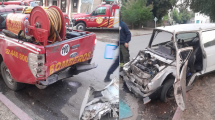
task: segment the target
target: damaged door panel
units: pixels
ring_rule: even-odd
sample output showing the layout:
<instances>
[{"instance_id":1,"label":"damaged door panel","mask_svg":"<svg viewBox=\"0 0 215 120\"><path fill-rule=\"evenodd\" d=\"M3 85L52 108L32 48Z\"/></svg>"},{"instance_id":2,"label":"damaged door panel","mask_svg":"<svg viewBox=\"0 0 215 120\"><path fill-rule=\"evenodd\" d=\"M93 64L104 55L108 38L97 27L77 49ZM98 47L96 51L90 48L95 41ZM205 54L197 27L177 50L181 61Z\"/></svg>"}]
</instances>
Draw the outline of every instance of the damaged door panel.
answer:
<instances>
[{"instance_id":1,"label":"damaged door panel","mask_svg":"<svg viewBox=\"0 0 215 120\"><path fill-rule=\"evenodd\" d=\"M186 47L188 48L183 48L178 50L176 57L176 71L177 69L176 74L177 72L176 77L174 85L174 94L176 102L181 110L184 111L186 108L186 78L187 68L188 60L192 52L193 48L191 47Z\"/></svg>"},{"instance_id":2,"label":"damaged door panel","mask_svg":"<svg viewBox=\"0 0 215 120\"><path fill-rule=\"evenodd\" d=\"M119 80L116 78L114 78L109 85L107 85L104 89L100 90L96 90L95 88L91 87L90 86L87 90L83 101L82 104L79 117L80 120L99 120L108 113L111 114L112 117L117 119L119 115Z\"/></svg>"}]
</instances>

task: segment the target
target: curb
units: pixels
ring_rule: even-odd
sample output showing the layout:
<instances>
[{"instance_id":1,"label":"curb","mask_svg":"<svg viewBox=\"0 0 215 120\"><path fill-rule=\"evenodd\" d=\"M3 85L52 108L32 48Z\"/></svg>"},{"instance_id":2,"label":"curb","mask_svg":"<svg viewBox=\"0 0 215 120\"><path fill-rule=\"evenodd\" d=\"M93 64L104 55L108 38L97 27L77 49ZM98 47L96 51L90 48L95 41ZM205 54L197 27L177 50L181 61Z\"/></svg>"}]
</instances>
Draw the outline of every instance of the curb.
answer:
<instances>
[{"instance_id":1,"label":"curb","mask_svg":"<svg viewBox=\"0 0 215 120\"><path fill-rule=\"evenodd\" d=\"M180 120L181 117L183 113L179 107L177 107L176 111L172 119L173 120Z\"/></svg>"},{"instance_id":2,"label":"curb","mask_svg":"<svg viewBox=\"0 0 215 120\"><path fill-rule=\"evenodd\" d=\"M116 43L119 41L117 39L113 39L101 38L95 38L99 41L103 42Z\"/></svg>"},{"instance_id":3,"label":"curb","mask_svg":"<svg viewBox=\"0 0 215 120\"><path fill-rule=\"evenodd\" d=\"M23 111L12 102L5 96L0 92L0 100L5 106L9 108L9 110L15 114L20 120L34 120L31 118Z\"/></svg>"}]
</instances>

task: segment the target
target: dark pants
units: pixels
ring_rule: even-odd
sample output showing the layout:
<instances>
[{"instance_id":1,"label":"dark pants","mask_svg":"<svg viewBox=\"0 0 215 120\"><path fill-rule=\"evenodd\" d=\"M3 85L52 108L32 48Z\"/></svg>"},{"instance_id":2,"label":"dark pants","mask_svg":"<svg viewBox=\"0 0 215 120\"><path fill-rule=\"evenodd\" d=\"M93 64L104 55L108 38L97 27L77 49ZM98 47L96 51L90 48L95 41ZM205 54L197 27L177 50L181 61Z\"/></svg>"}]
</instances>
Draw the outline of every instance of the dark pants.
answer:
<instances>
[{"instance_id":1,"label":"dark pants","mask_svg":"<svg viewBox=\"0 0 215 120\"><path fill-rule=\"evenodd\" d=\"M124 46L124 44L120 44L120 63L124 63L122 64L129 62L130 61L129 57L130 57L129 53L129 49Z\"/></svg>"},{"instance_id":2,"label":"dark pants","mask_svg":"<svg viewBox=\"0 0 215 120\"><path fill-rule=\"evenodd\" d=\"M119 57L118 55L114 62L109 69L107 74L113 74L113 73L117 68L119 65Z\"/></svg>"}]
</instances>

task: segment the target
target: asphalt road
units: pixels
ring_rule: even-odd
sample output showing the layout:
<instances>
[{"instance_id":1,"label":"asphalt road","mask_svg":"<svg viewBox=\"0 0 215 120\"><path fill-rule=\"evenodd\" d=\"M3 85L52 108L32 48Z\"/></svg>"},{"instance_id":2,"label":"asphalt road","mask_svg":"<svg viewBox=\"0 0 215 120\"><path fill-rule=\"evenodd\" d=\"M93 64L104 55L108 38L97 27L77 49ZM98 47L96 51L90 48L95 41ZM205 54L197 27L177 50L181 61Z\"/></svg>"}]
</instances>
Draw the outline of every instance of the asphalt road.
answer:
<instances>
[{"instance_id":1,"label":"asphalt road","mask_svg":"<svg viewBox=\"0 0 215 120\"><path fill-rule=\"evenodd\" d=\"M175 103L174 99L170 101L167 103L163 103L162 101L158 100L153 100L149 103L145 105L143 104L143 100L135 97L133 94L128 91L127 87L121 84L120 91L120 98L127 103L130 107L134 116L131 117L124 120L143 120L141 119L148 120L171 120L177 107L176 103ZM130 58L130 59L134 58L138 54L139 50L143 50L148 46L151 36L151 34L148 35L147 35L132 37L132 38L129 44ZM162 42L168 41L170 40L172 35L168 33L163 33L159 35L158 35L153 43L154 44L156 44Z\"/></svg>"},{"instance_id":2,"label":"asphalt road","mask_svg":"<svg viewBox=\"0 0 215 120\"><path fill-rule=\"evenodd\" d=\"M103 81L108 69L114 60L104 59L104 55L105 45L110 43L108 43L97 41L96 47L94 52L94 56L92 62L98 63L98 67L94 69L80 74L73 77L62 80L55 83L49 86L43 90L38 89L35 85L28 85L22 90L15 92L7 88L3 81L2 77L0 77L0 90L4 95L25 112L34 120L78 120L80 108L86 91L89 86L92 86L98 89L104 88L108 83L104 83ZM111 77L118 76L118 71L117 69Z\"/></svg>"},{"instance_id":3,"label":"asphalt road","mask_svg":"<svg viewBox=\"0 0 215 120\"><path fill-rule=\"evenodd\" d=\"M130 42L129 43L130 59L134 58L138 54L139 50L144 50L149 44L149 40L150 42L151 36L153 34L147 34L149 35L144 35L140 36L132 37ZM153 40L152 45L157 44L163 42L169 41L171 39L172 35L170 33L164 32L163 33L159 33L156 37L154 41Z\"/></svg>"}]
</instances>

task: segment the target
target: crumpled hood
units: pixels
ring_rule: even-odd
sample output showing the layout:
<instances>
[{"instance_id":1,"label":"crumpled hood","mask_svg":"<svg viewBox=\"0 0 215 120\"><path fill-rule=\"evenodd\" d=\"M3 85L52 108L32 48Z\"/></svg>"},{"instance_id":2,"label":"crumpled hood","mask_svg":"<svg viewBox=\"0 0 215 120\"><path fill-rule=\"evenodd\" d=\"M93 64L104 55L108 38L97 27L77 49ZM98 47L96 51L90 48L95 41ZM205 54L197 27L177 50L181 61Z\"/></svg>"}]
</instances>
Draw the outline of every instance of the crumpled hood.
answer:
<instances>
[{"instance_id":1,"label":"crumpled hood","mask_svg":"<svg viewBox=\"0 0 215 120\"><path fill-rule=\"evenodd\" d=\"M79 14L75 14L71 17L76 18L85 17L89 16L89 14L81 13L77 13Z\"/></svg>"}]
</instances>

